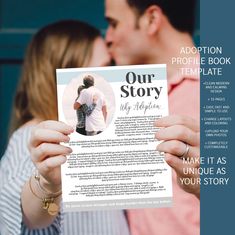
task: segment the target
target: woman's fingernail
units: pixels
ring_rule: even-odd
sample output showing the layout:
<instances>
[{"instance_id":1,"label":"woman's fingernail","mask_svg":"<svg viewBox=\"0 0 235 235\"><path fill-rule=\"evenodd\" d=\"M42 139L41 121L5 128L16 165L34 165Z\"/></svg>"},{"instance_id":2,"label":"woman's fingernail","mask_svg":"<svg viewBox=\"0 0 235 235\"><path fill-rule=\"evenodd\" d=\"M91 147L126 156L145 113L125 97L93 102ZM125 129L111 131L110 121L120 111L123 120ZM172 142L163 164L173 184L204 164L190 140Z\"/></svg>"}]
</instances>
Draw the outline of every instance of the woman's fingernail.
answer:
<instances>
[{"instance_id":1,"label":"woman's fingernail","mask_svg":"<svg viewBox=\"0 0 235 235\"><path fill-rule=\"evenodd\" d=\"M166 154L164 158L167 163L170 159L170 156Z\"/></svg>"},{"instance_id":2,"label":"woman's fingernail","mask_svg":"<svg viewBox=\"0 0 235 235\"><path fill-rule=\"evenodd\" d=\"M67 135L64 141L66 143L67 143L71 140L70 139Z\"/></svg>"},{"instance_id":3,"label":"woman's fingernail","mask_svg":"<svg viewBox=\"0 0 235 235\"><path fill-rule=\"evenodd\" d=\"M159 140L157 133L155 133L155 138L158 142Z\"/></svg>"},{"instance_id":4,"label":"woman's fingernail","mask_svg":"<svg viewBox=\"0 0 235 235\"><path fill-rule=\"evenodd\" d=\"M64 156L64 160L62 164L64 164L67 160L67 156L66 155L62 155Z\"/></svg>"}]
</instances>

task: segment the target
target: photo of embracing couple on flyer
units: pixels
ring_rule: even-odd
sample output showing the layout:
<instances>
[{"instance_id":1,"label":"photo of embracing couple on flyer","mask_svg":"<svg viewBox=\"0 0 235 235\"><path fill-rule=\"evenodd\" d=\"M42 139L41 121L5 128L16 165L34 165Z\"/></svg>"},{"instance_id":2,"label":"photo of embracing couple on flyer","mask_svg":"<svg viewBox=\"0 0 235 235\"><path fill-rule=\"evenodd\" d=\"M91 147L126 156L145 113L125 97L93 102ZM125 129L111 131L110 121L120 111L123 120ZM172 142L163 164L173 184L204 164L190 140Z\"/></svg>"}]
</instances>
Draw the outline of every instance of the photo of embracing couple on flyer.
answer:
<instances>
[{"instance_id":1,"label":"photo of embracing couple on flyer","mask_svg":"<svg viewBox=\"0 0 235 235\"><path fill-rule=\"evenodd\" d=\"M86 75L83 79L83 84L77 88L77 97L75 100L73 107L76 111L77 121L76 132L83 135L93 136L101 133L106 127L107 110L105 97L103 93L93 85L95 84L94 77L90 75Z\"/></svg>"}]
</instances>

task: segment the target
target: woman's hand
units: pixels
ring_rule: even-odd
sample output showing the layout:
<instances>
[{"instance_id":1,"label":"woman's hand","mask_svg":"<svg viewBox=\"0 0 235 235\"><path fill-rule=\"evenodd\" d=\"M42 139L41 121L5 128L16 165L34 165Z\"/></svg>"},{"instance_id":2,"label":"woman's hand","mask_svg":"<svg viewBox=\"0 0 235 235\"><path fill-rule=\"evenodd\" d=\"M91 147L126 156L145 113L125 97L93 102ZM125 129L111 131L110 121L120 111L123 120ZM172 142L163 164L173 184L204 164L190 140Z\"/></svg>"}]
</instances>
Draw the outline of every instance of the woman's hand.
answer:
<instances>
[{"instance_id":1,"label":"woman's hand","mask_svg":"<svg viewBox=\"0 0 235 235\"><path fill-rule=\"evenodd\" d=\"M96 96L98 95L94 95L93 98L93 103L96 104L97 104L98 97Z\"/></svg>"},{"instance_id":2,"label":"woman's hand","mask_svg":"<svg viewBox=\"0 0 235 235\"><path fill-rule=\"evenodd\" d=\"M179 116L175 116L171 115L160 119L155 122L157 127L161 128L155 135L158 140L163 142L157 146L157 150L161 152L165 152L165 161L176 171L177 175L178 184L187 192L195 194L200 199L200 175L196 174L186 174L187 172L183 169L190 168L194 168L196 171L200 166L200 128L199 123L195 120L189 117ZM185 183L185 179L189 180L193 183L187 184ZM194 185L193 182L197 182Z\"/></svg>"},{"instance_id":3,"label":"woman's hand","mask_svg":"<svg viewBox=\"0 0 235 235\"><path fill-rule=\"evenodd\" d=\"M47 188L52 191L58 191L61 187L61 165L66 162L66 156L72 152L71 148L60 145L60 142L69 142L69 136L67 136L73 132L73 128L61 122L55 121L43 121L36 126L32 131L31 136L29 143L29 148L31 155L32 160L41 176L40 179L42 184Z\"/></svg>"}]
</instances>

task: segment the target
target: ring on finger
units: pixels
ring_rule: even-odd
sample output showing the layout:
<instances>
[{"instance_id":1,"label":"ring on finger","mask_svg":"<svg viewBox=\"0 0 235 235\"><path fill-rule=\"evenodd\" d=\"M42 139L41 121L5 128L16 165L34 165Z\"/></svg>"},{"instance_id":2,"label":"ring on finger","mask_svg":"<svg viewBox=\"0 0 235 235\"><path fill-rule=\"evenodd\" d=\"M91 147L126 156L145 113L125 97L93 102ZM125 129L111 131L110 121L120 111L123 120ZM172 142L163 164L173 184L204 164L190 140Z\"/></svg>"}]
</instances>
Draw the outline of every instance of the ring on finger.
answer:
<instances>
[{"instance_id":1,"label":"ring on finger","mask_svg":"<svg viewBox=\"0 0 235 235\"><path fill-rule=\"evenodd\" d=\"M184 153L179 157L182 159L184 159L187 155L189 151L189 146L186 142L185 144L185 149Z\"/></svg>"}]
</instances>

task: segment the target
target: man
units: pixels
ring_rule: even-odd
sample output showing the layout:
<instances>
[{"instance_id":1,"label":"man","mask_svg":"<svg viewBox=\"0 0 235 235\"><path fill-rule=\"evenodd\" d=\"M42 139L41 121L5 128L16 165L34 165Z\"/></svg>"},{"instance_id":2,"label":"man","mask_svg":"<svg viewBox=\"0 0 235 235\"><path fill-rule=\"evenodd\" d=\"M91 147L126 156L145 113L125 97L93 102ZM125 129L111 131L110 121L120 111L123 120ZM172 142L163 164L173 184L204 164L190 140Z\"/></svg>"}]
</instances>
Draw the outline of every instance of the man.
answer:
<instances>
[{"instance_id":1,"label":"man","mask_svg":"<svg viewBox=\"0 0 235 235\"><path fill-rule=\"evenodd\" d=\"M164 141L157 147L159 151L165 152L165 160L175 171L173 175L173 184L174 204L172 208L166 208L139 210L128 211L128 217L130 224L131 231L133 235L199 235L199 206L200 188L199 175L184 175L183 168L188 167L199 168L200 144L199 119L199 77L191 74L182 74L184 65L174 62L173 58L191 58L190 61L197 61L199 55L182 53L182 48L194 46L192 38L192 33L194 30L194 14L195 0L182 0L178 1L170 0L105 0L106 6L105 15L109 23L106 36L106 40L112 57L118 65L139 64L167 64L167 72L170 116L161 119L156 122L156 126L163 127L156 135L156 138ZM182 183L184 178L189 178L197 183L187 185ZM198 65L191 63L184 66L192 68ZM190 159L188 163L183 159Z\"/></svg>"},{"instance_id":2,"label":"man","mask_svg":"<svg viewBox=\"0 0 235 235\"><path fill-rule=\"evenodd\" d=\"M105 125L107 114L107 112L105 99L103 94L101 91L94 87L94 78L90 75L88 75L84 77L83 82L86 89L82 90L80 95L78 99L75 103L74 105L74 109L78 109L82 106L80 105L86 104L89 108L93 103L95 98L96 100L96 105L94 109L90 115L86 116L85 127L86 131L86 135L92 136L101 133L106 127L106 123Z\"/></svg>"}]
</instances>

